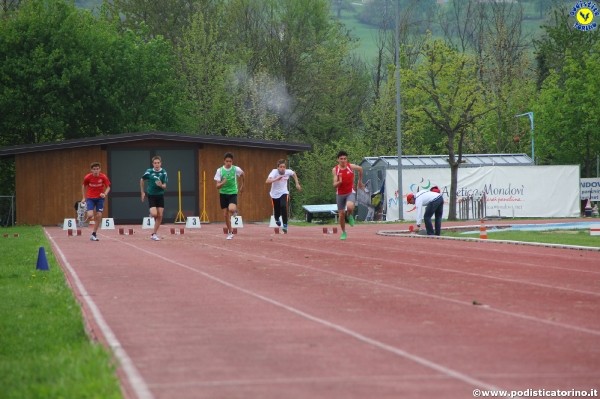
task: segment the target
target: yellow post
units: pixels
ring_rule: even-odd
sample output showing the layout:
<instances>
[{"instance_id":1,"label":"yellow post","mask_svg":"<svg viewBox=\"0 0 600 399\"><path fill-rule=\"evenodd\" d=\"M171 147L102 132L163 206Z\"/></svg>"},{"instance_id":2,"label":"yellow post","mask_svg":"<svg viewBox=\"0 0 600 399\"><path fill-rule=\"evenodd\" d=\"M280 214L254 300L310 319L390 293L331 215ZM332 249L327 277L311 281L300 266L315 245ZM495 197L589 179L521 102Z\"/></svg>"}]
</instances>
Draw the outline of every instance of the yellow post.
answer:
<instances>
[{"instance_id":1,"label":"yellow post","mask_svg":"<svg viewBox=\"0 0 600 399\"><path fill-rule=\"evenodd\" d=\"M185 217L183 214L182 210L181 189L181 171L178 171L178 200L179 206L178 213L175 219L175 223L186 223Z\"/></svg>"},{"instance_id":2,"label":"yellow post","mask_svg":"<svg viewBox=\"0 0 600 399\"><path fill-rule=\"evenodd\" d=\"M204 170L203 173L203 187L202 191L203 195L203 208L201 216L201 222L208 223L210 223L207 215L206 208L206 175Z\"/></svg>"}]
</instances>

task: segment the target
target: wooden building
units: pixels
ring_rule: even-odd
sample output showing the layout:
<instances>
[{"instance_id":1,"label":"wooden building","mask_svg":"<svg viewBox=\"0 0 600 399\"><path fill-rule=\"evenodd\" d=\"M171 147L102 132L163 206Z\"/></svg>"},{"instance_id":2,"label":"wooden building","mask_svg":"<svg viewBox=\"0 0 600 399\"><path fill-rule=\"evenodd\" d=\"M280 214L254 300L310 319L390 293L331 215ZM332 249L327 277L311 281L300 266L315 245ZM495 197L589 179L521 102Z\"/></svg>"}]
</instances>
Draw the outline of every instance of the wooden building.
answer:
<instances>
[{"instance_id":1,"label":"wooden building","mask_svg":"<svg viewBox=\"0 0 600 399\"><path fill-rule=\"evenodd\" d=\"M16 224L62 225L63 219L76 217L74 204L81 199L81 187L83 178L90 170L90 163L98 160L102 165L102 171L111 179L112 187L105 205L104 216L114 218L116 224L141 224L143 217L148 215L147 203L141 203L139 181L145 170L151 167L151 156L160 155L162 159L162 166L168 171L169 181L165 199L165 223L173 223L180 209L179 204L181 191L181 210L184 216L202 216L210 222L222 222L223 218L214 178L216 171L223 163L224 153L229 152L234 153L234 163L245 171L244 190L238 200L240 215L248 222L268 220L272 212L272 205L268 193L270 187L264 183L268 174L276 165L276 161L294 153L310 150L311 145L271 141L215 136L195 136L161 132L149 132L104 136L48 143L0 148L0 158L14 157L16 173Z\"/></svg>"}]
</instances>

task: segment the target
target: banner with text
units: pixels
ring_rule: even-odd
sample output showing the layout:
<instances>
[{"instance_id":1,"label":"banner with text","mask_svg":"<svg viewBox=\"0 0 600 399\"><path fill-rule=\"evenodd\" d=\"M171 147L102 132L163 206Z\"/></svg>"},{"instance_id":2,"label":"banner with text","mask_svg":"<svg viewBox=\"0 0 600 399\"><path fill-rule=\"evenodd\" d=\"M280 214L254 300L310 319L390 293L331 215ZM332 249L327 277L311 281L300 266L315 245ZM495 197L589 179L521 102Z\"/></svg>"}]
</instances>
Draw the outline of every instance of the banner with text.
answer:
<instances>
[{"instance_id":1,"label":"banner with text","mask_svg":"<svg viewBox=\"0 0 600 399\"><path fill-rule=\"evenodd\" d=\"M600 178L580 178L580 199L583 200L600 201Z\"/></svg>"},{"instance_id":2,"label":"banner with text","mask_svg":"<svg viewBox=\"0 0 600 399\"><path fill-rule=\"evenodd\" d=\"M579 165L568 166L526 166L465 168L459 169L458 176L457 198L472 196L478 198L485 194L486 198L486 212L488 217L579 217ZM406 194L430 189L434 185L439 187L444 197L444 219L448 216L448 206L450 187L450 168L441 168L437 169L403 169L403 197L399 198L397 190L397 170L387 170L385 189L387 210L386 221L399 220L399 210L398 201L403 201L404 220L416 220L416 207L406 203Z\"/></svg>"}]
</instances>

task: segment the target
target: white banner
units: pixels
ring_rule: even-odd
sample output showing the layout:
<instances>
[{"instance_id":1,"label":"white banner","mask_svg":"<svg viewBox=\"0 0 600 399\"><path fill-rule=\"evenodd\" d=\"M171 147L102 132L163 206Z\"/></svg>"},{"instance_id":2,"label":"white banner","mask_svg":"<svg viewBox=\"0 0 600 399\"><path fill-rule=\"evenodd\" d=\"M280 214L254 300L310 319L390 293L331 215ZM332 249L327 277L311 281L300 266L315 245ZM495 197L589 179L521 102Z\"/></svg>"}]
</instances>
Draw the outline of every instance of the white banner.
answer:
<instances>
[{"instance_id":1,"label":"white banner","mask_svg":"<svg viewBox=\"0 0 600 399\"><path fill-rule=\"evenodd\" d=\"M589 199L592 201L600 201L600 178L580 178L580 199L585 200Z\"/></svg>"},{"instance_id":2,"label":"white banner","mask_svg":"<svg viewBox=\"0 0 600 399\"><path fill-rule=\"evenodd\" d=\"M461 197L486 195L487 204L486 209L487 216L516 217L579 217L579 166L575 165L569 166L516 166L504 167L494 166L474 168L461 168L458 172L457 197ZM388 169L386 173L385 193L387 209L386 221L399 220L399 200L403 201L404 220L416 220L415 206L406 203L406 194L426 190L437 184L444 196L444 219L448 216L448 206L450 186L450 168L433 168L431 169L405 169L402 176L404 198L398 198L397 187L397 170Z\"/></svg>"}]
</instances>

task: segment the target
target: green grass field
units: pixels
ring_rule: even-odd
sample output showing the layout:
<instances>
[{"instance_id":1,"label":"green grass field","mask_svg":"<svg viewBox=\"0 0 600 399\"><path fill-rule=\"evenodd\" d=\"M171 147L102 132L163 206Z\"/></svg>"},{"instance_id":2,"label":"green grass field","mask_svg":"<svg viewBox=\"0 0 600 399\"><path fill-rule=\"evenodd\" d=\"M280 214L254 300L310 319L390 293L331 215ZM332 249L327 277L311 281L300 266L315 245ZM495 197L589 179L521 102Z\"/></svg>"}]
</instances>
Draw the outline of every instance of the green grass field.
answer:
<instances>
[{"instance_id":1,"label":"green grass field","mask_svg":"<svg viewBox=\"0 0 600 399\"><path fill-rule=\"evenodd\" d=\"M108 351L101 345L91 342L85 331L80 308L62 272L50 250L50 246L40 227L15 227L11 228L0 228L0 245L2 256L0 263L0 374L1 397L5 399L88 398L110 398L119 399L123 397L116 377L114 361ZM48 271L36 271L39 247L44 247L49 267ZM14 237L15 232L19 234L18 238Z\"/></svg>"},{"instance_id":2,"label":"green grass field","mask_svg":"<svg viewBox=\"0 0 600 399\"><path fill-rule=\"evenodd\" d=\"M583 246L600 248L600 236L591 236L586 228L585 230L559 230L537 231L508 231L490 232L488 229L488 239L527 242L534 242L552 244ZM443 231L441 235L466 238L479 238L479 233L467 234L462 234L459 232L449 232Z\"/></svg>"}]
</instances>

